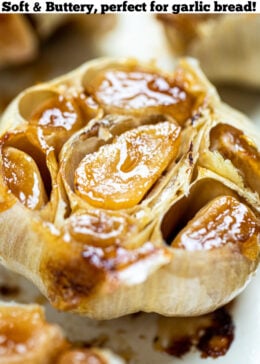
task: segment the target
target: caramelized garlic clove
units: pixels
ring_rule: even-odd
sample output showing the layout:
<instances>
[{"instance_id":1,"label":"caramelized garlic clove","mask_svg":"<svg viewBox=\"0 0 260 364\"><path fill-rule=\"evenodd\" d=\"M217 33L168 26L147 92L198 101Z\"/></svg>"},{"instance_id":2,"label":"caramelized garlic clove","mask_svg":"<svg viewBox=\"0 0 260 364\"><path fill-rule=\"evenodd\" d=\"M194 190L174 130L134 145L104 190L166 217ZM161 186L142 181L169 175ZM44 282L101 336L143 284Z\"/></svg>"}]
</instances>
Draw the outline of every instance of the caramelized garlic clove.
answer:
<instances>
[{"instance_id":1,"label":"caramelized garlic clove","mask_svg":"<svg viewBox=\"0 0 260 364\"><path fill-rule=\"evenodd\" d=\"M211 130L211 140L210 149L213 151L218 151L222 155L224 159L229 159L233 164L240 172L247 185L254 191L260 194L260 187L259 183L260 175L260 154L255 145L242 131L230 125L224 124L219 124Z\"/></svg>"},{"instance_id":2,"label":"caramelized garlic clove","mask_svg":"<svg viewBox=\"0 0 260 364\"><path fill-rule=\"evenodd\" d=\"M112 144L103 146L95 153L86 155L80 163L75 172L75 179L74 183L76 193L91 205L98 207L115 210L133 207L141 201L144 196L164 171L172 160L177 156L180 140L180 128L175 125L168 122L164 122L154 125L141 126L133 130L128 131L116 138Z\"/></svg>"},{"instance_id":3,"label":"caramelized garlic clove","mask_svg":"<svg viewBox=\"0 0 260 364\"><path fill-rule=\"evenodd\" d=\"M174 77L171 78L158 74L154 71L146 71L136 68L129 69L123 70L108 70L97 77L87 91L95 90L94 95L95 100L104 107L119 109L124 112L131 112L135 113L142 112L146 109L156 110L159 113L166 113L170 115L182 125L191 115L196 102L196 98L192 94L185 90L185 84Z\"/></svg>"},{"instance_id":4,"label":"caramelized garlic clove","mask_svg":"<svg viewBox=\"0 0 260 364\"><path fill-rule=\"evenodd\" d=\"M37 133L41 141L42 147L49 150L54 148L57 158L62 147L70 137L74 133L83 127L88 124L89 120L97 115L98 111L98 106L89 100L84 93L80 92L69 95L65 95L56 91L47 90L38 90L26 93L19 101L19 112L32 128L37 129Z\"/></svg>"},{"instance_id":5,"label":"caramelized garlic clove","mask_svg":"<svg viewBox=\"0 0 260 364\"><path fill-rule=\"evenodd\" d=\"M112 246L115 244L121 244L126 240L130 233L132 234L132 239L137 230L136 222L129 216L123 213L113 214L99 210L95 210L72 215L66 220L64 228L65 232L65 238L74 240L78 242L92 244L90 245L103 247Z\"/></svg>"},{"instance_id":6,"label":"caramelized garlic clove","mask_svg":"<svg viewBox=\"0 0 260 364\"><path fill-rule=\"evenodd\" d=\"M111 352L110 350L97 348L74 348L63 353L59 358L57 364L87 364L85 363L94 364L123 364L126 362L122 358Z\"/></svg>"},{"instance_id":7,"label":"caramelized garlic clove","mask_svg":"<svg viewBox=\"0 0 260 364\"><path fill-rule=\"evenodd\" d=\"M57 364L82 364L86 363L101 364L106 364L101 357L94 353L89 349L80 349L74 350L76 349L65 352L61 357L60 357Z\"/></svg>"},{"instance_id":8,"label":"caramelized garlic clove","mask_svg":"<svg viewBox=\"0 0 260 364\"><path fill-rule=\"evenodd\" d=\"M3 161L4 179L8 187L13 194L27 207L33 210L39 209L47 203L48 199L46 194L45 189L39 170L33 158L24 152L15 148L11 147L5 147L3 150Z\"/></svg>"},{"instance_id":9,"label":"caramelized garlic clove","mask_svg":"<svg viewBox=\"0 0 260 364\"><path fill-rule=\"evenodd\" d=\"M61 95L56 95L58 96L51 98L53 99L48 100L35 110L33 114L30 118L30 123L32 123L42 127L57 128L62 128L68 131L78 128L82 126L82 121L80 117L80 113L79 108L75 100L71 99L67 99Z\"/></svg>"},{"instance_id":10,"label":"caramelized garlic clove","mask_svg":"<svg viewBox=\"0 0 260 364\"><path fill-rule=\"evenodd\" d=\"M31 305L11 304L1 303L0 308L0 360L1 364L78 364L82 363L103 364L124 364L125 361L108 349L92 347L86 348L78 347L70 343L66 340L60 327L55 324L49 323L46 321L43 309L37 305Z\"/></svg>"},{"instance_id":11,"label":"caramelized garlic clove","mask_svg":"<svg viewBox=\"0 0 260 364\"><path fill-rule=\"evenodd\" d=\"M34 305L26 305L2 304L0 308L0 335L1 339L0 344L0 360L1 364L24 364L22 363L38 364L53 363L59 353L67 348L68 345L59 327L55 325L50 324L45 321L44 313L40 306Z\"/></svg>"},{"instance_id":12,"label":"caramelized garlic clove","mask_svg":"<svg viewBox=\"0 0 260 364\"><path fill-rule=\"evenodd\" d=\"M244 256L253 261L257 260L259 253L259 223L256 217L249 207L240 202L236 198L229 196L220 196L211 201L198 212L179 233L172 243L173 248L181 248L189 251L208 250L220 247L227 244L238 244L240 250Z\"/></svg>"}]
</instances>

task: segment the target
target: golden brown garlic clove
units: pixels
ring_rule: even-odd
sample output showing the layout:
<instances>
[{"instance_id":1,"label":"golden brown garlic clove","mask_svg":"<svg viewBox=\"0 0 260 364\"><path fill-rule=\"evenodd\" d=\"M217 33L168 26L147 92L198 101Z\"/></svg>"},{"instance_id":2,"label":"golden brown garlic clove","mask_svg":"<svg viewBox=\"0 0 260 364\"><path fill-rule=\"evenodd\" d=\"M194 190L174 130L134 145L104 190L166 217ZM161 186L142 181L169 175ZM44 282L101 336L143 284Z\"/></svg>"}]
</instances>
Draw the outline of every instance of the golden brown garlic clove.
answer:
<instances>
[{"instance_id":1,"label":"golden brown garlic clove","mask_svg":"<svg viewBox=\"0 0 260 364\"><path fill-rule=\"evenodd\" d=\"M233 126L226 124L219 124L211 130L210 137L211 144L210 145L210 149L213 151L218 151L225 159L229 159L233 164L241 173L246 183L253 191L257 191L258 194L260 194L260 186L259 182L260 178L260 154L256 146L242 131L238 129Z\"/></svg>"},{"instance_id":2,"label":"golden brown garlic clove","mask_svg":"<svg viewBox=\"0 0 260 364\"><path fill-rule=\"evenodd\" d=\"M104 107L111 108L122 112L137 113L145 109L152 110L153 112L169 114L181 124L191 117L196 98L191 92L185 90L185 83L177 77L169 78L151 71L151 72L136 68L131 67L125 70L110 70L98 76L87 89L87 92L93 93L95 100Z\"/></svg>"},{"instance_id":3,"label":"golden brown garlic clove","mask_svg":"<svg viewBox=\"0 0 260 364\"><path fill-rule=\"evenodd\" d=\"M38 133L47 145L54 148L57 156L63 145L71 135L84 126L89 122L90 118L97 114L97 105L91 104L84 94L81 94L76 97L66 97L62 94L58 94L34 107L33 111L27 117L29 124L38 128ZM24 99L22 103L28 103L29 100ZM32 95L32 97L37 98L37 92L36 95ZM40 91L38 97L42 97Z\"/></svg>"},{"instance_id":4,"label":"golden brown garlic clove","mask_svg":"<svg viewBox=\"0 0 260 364\"><path fill-rule=\"evenodd\" d=\"M121 244L126 240L130 233L133 235L137 232L136 221L126 214L120 213L114 214L99 210L93 210L79 214L75 214L66 220L64 229L65 231L65 238L69 240L72 239L78 242L84 243L89 242L91 245L104 247L117 244Z\"/></svg>"},{"instance_id":5,"label":"golden brown garlic clove","mask_svg":"<svg viewBox=\"0 0 260 364\"><path fill-rule=\"evenodd\" d=\"M75 349L66 352L60 357L58 363L56 364L106 364L107 362L103 360L104 359L90 349Z\"/></svg>"},{"instance_id":6,"label":"golden brown garlic clove","mask_svg":"<svg viewBox=\"0 0 260 364\"><path fill-rule=\"evenodd\" d=\"M24 305L12 303L13 304L0 303L0 360L1 364L81 364L123 364L125 361L108 349L100 349L95 347L83 348L78 347L74 344L70 344L65 338L63 333L60 327L46 321L43 308L37 305Z\"/></svg>"},{"instance_id":7,"label":"golden brown garlic clove","mask_svg":"<svg viewBox=\"0 0 260 364\"><path fill-rule=\"evenodd\" d=\"M39 209L48 201L46 194L44 185L38 168L33 158L24 152L18 149L11 147L5 147L3 150L3 161L4 179L8 187L13 194L28 208L34 210Z\"/></svg>"},{"instance_id":8,"label":"golden brown garlic clove","mask_svg":"<svg viewBox=\"0 0 260 364\"><path fill-rule=\"evenodd\" d=\"M253 212L244 204L240 202L235 198L230 196L222 196L216 198L205 206L196 214L194 218L190 220L184 229L182 229L174 240L172 246L176 248L182 248L190 251L203 250L207 250L217 248L227 244L237 244L243 255L253 261L257 259L259 252L259 222Z\"/></svg>"},{"instance_id":9,"label":"golden brown garlic clove","mask_svg":"<svg viewBox=\"0 0 260 364\"><path fill-rule=\"evenodd\" d=\"M10 304L2 304L0 308L0 360L1 364L52 364L59 353L67 347L67 343L60 329L56 325L49 324L45 321L43 309L36 305L30 305L26 306Z\"/></svg>"},{"instance_id":10,"label":"golden brown garlic clove","mask_svg":"<svg viewBox=\"0 0 260 364\"><path fill-rule=\"evenodd\" d=\"M114 210L132 207L139 203L149 189L167 167L172 160L177 156L179 144L180 128L168 122L163 122L156 125L142 126L127 132L116 138L114 142L108 145L103 146L95 153L86 155L81 162L75 172L75 192L93 206Z\"/></svg>"}]
</instances>

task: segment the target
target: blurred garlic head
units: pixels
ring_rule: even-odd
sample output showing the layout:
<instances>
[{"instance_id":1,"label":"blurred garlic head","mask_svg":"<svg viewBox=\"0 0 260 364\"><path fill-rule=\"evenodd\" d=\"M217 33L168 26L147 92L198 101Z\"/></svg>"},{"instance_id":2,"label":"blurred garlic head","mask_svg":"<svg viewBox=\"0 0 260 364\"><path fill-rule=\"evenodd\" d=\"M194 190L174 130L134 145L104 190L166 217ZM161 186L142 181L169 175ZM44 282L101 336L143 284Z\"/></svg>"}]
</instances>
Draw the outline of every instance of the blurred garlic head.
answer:
<instances>
[{"instance_id":1,"label":"blurred garlic head","mask_svg":"<svg viewBox=\"0 0 260 364\"><path fill-rule=\"evenodd\" d=\"M113 15L109 15L105 18L100 15L92 15L78 14L76 15L70 14L0 14L0 68L10 65L16 65L28 62L33 60L39 55L41 42L47 39L58 29L66 24L71 23L78 25L86 32L86 37L93 33L101 33L113 27L115 22L115 18Z\"/></svg>"},{"instance_id":2,"label":"blurred garlic head","mask_svg":"<svg viewBox=\"0 0 260 364\"><path fill-rule=\"evenodd\" d=\"M223 83L236 84L242 84L255 87L260 87L260 78L258 70L260 59L259 34L260 30L260 18L259 14L199 14L195 15L187 14L163 14L158 16L164 27L168 39L175 56L185 55L197 58L200 62L202 69L211 80Z\"/></svg>"},{"instance_id":3,"label":"blurred garlic head","mask_svg":"<svg viewBox=\"0 0 260 364\"><path fill-rule=\"evenodd\" d=\"M46 322L44 311L41 307L35 304L31 305L25 305L12 303L8 304L0 302L0 360L2 364L77 364L81 363L98 364L123 364L125 361L107 349L91 347L87 348L72 346L65 338L61 328L57 325Z\"/></svg>"}]
</instances>

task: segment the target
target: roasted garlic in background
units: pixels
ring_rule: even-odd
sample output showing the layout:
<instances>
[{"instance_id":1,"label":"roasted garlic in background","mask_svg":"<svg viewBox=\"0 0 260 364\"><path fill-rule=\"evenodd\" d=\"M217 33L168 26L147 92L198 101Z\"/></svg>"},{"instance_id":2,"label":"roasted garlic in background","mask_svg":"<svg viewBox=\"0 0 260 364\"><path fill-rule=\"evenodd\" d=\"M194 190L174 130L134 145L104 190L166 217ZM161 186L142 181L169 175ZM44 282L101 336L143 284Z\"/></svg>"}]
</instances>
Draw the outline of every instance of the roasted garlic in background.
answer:
<instances>
[{"instance_id":1,"label":"roasted garlic in background","mask_svg":"<svg viewBox=\"0 0 260 364\"><path fill-rule=\"evenodd\" d=\"M166 73L152 64L143 64L131 59L98 59L85 64L71 73L50 82L23 91L7 109L1 120L0 154L1 181L0 224L1 236L0 251L1 261L5 266L22 274L33 281L56 308L80 313L98 319L109 319L137 311L156 312L165 315L191 316L213 311L239 294L255 271L259 261L259 220L260 204L259 195L260 155L258 150L259 134L246 117L222 103L215 89L206 79L195 60L181 60L173 73Z\"/></svg>"},{"instance_id":2,"label":"roasted garlic in background","mask_svg":"<svg viewBox=\"0 0 260 364\"><path fill-rule=\"evenodd\" d=\"M162 14L157 17L162 23L175 56L185 55L194 57L198 59L204 72L211 80L223 83L230 83L241 84L256 87L260 87L260 76L258 71L260 60L260 14L180 14L176 15L172 14Z\"/></svg>"},{"instance_id":3,"label":"roasted garlic in background","mask_svg":"<svg viewBox=\"0 0 260 364\"><path fill-rule=\"evenodd\" d=\"M108 29L114 25L114 18L111 14L104 18L99 15L87 15L81 14L77 15L67 14L31 14L27 15L21 14L0 14L0 68L10 65L16 65L31 61L37 57L40 51L39 47L41 42L45 40L49 37L60 27L67 23L79 24L85 30L89 33L97 32L101 32Z\"/></svg>"},{"instance_id":4,"label":"roasted garlic in background","mask_svg":"<svg viewBox=\"0 0 260 364\"><path fill-rule=\"evenodd\" d=\"M98 364L123 364L125 361L106 349L73 347L65 338L60 328L56 325L46 322L43 309L37 305L24 305L12 303L8 304L0 302L0 360L1 364L77 364L81 363Z\"/></svg>"},{"instance_id":5,"label":"roasted garlic in background","mask_svg":"<svg viewBox=\"0 0 260 364\"><path fill-rule=\"evenodd\" d=\"M8 15L0 14L0 67L2 67L11 64L18 64L32 59L36 56L37 50L37 40L35 35L32 30L31 25L27 18L22 16L23 15L15 14Z\"/></svg>"}]
</instances>

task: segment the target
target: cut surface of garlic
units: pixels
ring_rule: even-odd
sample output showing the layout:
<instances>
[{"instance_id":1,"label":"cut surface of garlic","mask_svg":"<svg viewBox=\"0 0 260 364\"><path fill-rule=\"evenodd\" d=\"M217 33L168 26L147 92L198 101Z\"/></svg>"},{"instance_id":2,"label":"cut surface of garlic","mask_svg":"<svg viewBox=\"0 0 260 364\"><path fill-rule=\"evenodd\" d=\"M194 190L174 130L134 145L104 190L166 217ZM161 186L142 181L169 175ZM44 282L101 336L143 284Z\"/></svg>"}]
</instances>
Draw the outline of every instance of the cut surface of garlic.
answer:
<instances>
[{"instance_id":1,"label":"cut surface of garlic","mask_svg":"<svg viewBox=\"0 0 260 364\"><path fill-rule=\"evenodd\" d=\"M228 302L244 288L257 268L260 254L259 237L260 191L257 183L260 165L258 132L246 117L222 103L215 89L207 80L194 59L181 60L173 72L167 73L159 69L153 64L142 64L132 59L100 59L84 64L78 69L57 79L26 90L15 99L3 116L0 126L0 187L2 199L0 203L0 220L1 234L0 253L2 263L32 280L56 308L75 312L99 319L107 319L142 310L148 312L154 311L164 315L191 316L209 312ZM77 352L64 355L63 362L68 362Z\"/></svg>"}]
</instances>

